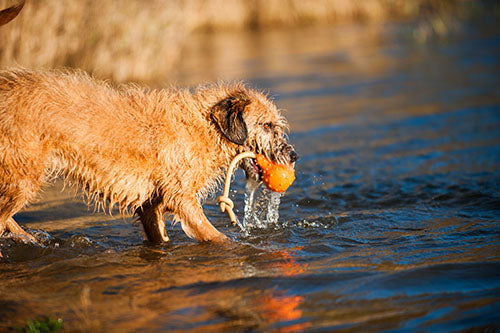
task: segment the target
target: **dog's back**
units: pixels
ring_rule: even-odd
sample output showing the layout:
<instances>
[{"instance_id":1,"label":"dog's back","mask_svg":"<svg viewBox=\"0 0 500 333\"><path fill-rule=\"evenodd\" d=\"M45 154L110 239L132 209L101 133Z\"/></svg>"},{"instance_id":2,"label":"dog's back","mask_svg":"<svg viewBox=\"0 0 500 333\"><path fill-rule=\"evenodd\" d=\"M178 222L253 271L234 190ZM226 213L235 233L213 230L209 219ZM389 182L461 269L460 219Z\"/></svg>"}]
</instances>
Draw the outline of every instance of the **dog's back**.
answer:
<instances>
[{"instance_id":1,"label":"dog's back","mask_svg":"<svg viewBox=\"0 0 500 333\"><path fill-rule=\"evenodd\" d=\"M146 200L153 190L153 185L148 181L157 166L154 159L149 158L152 153L151 138L144 131L148 122L155 122L130 103L133 98L121 95L119 91L113 89L82 74L16 70L0 72L0 157L2 166L0 173L2 184L29 183L35 191L52 173L62 173L82 184L84 189L91 195L100 196L113 202L117 202L122 207L138 205ZM139 101L142 94L139 89L129 90L129 94L136 94L135 100Z\"/></svg>"}]
</instances>

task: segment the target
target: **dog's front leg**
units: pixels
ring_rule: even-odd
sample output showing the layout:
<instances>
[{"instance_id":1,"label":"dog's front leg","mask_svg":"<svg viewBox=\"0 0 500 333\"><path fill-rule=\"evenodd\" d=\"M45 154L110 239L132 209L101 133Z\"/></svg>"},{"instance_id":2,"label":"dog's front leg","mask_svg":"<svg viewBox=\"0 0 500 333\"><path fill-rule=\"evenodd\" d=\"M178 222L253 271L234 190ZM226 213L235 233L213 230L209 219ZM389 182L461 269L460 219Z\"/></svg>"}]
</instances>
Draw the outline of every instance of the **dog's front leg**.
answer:
<instances>
[{"instance_id":1,"label":"dog's front leg","mask_svg":"<svg viewBox=\"0 0 500 333\"><path fill-rule=\"evenodd\" d=\"M190 237L202 242L210 241L211 242L223 242L229 240L226 236L218 231L208 220L203 212L201 205L197 199L191 198L193 199L185 199L180 206L181 209L175 213L181 222L181 226L184 232Z\"/></svg>"},{"instance_id":2,"label":"dog's front leg","mask_svg":"<svg viewBox=\"0 0 500 333\"><path fill-rule=\"evenodd\" d=\"M141 207L137 209L136 213L139 217L144 229L145 234L147 238L150 242L157 243L163 243L169 241L165 228L165 223L163 217L163 209L161 203L161 199L157 197L150 201L146 201Z\"/></svg>"}]
</instances>

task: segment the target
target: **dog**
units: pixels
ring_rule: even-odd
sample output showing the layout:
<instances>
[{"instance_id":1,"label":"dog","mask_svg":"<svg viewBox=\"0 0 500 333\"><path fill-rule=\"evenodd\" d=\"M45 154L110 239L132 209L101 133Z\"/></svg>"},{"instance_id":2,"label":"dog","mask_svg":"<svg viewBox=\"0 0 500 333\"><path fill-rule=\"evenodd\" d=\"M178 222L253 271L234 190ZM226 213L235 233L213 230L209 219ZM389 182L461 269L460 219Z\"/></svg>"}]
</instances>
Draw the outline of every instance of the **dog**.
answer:
<instances>
[{"instance_id":1,"label":"dog","mask_svg":"<svg viewBox=\"0 0 500 333\"><path fill-rule=\"evenodd\" d=\"M13 218L35 195L43 185L60 175L68 182L79 184L89 200L111 210L116 204L121 212L132 211L142 224L146 238L155 244L168 241L163 216L169 212L189 237L202 241L222 242L228 238L215 229L202 212L201 201L217 188L232 159L241 152L253 151L279 163L292 164L299 158L293 147L287 141L288 124L273 102L263 94L240 83L201 86L193 91L187 89L151 90L133 85L114 87L81 71L36 71L19 68L0 70L0 235L9 231L14 239L36 239L20 227ZM240 163L250 181L262 181L262 172L254 159L247 158ZM15 18L24 6L24 0L16 5L0 11L0 26Z\"/></svg>"},{"instance_id":2,"label":"dog","mask_svg":"<svg viewBox=\"0 0 500 333\"><path fill-rule=\"evenodd\" d=\"M168 241L163 216L169 212L188 236L199 241L221 242L228 239L208 221L202 210L201 201L218 187L232 159L241 152L250 151L261 154L278 163L293 164L299 156L287 141L288 124L274 103L264 94L239 83L229 84L216 83L190 89L152 90L132 85L115 86L95 79L80 71L8 69L0 72L0 234L6 231L35 240L17 224L12 216L26 205L43 185L58 176L79 185L91 200L107 206L111 210L116 204L121 211L132 211L142 224L146 238L155 244ZM260 181L262 176L261 170L254 159L248 158L239 163L249 180Z\"/></svg>"}]
</instances>

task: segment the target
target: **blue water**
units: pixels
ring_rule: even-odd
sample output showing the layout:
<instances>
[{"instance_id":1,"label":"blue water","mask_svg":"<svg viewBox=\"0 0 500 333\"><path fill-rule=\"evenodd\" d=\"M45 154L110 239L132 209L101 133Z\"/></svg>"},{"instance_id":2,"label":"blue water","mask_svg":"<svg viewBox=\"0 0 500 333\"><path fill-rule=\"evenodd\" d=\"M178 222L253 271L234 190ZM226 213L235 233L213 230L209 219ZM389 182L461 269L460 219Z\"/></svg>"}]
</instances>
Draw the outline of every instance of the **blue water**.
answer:
<instances>
[{"instance_id":1,"label":"blue water","mask_svg":"<svg viewBox=\"0 0 500 333\"><path fill-rule=\"evenodd\" d=\"M96 331L157 331L166 330L223 331L444 331L496 331L500 326L500 31L490 26L464 24L459 31L421 43L411 38L411 25L360 26L356 25L259 33L226 33L193 41L172 80L185 85L213 79L244 79L254 86L269 90L292 123L290 139L301 156L296 165L296 181L281 199L279 226L252 230L246 235L230 224L212 198L203 206L215 226L238 242L224 247L196 243L187 239L178 226L167 226L172 243L156 248L143 243L139 227L128 220L91 213L79 199L58 192L59 188L48 189L44 198L16 216L22 226L33 229L47 246L43 249L17 245L3 238L4 263L0 264L0 316L5 319L0 328L13 327L39 314L63 318L66 328ZM233 194L239 217L243 211L243 176L239 172Z\"/></svg>"}]
</instances>

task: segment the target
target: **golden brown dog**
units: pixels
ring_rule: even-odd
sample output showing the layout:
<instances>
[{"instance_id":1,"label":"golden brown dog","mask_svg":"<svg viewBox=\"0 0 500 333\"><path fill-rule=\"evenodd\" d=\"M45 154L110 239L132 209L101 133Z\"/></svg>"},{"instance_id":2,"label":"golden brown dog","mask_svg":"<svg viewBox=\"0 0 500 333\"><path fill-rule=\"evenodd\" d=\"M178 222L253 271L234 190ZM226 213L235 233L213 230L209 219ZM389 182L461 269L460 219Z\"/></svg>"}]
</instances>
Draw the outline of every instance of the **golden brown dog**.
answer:
<instances>
[{"instance_id":1,"label":"golden brown dog","mask_svg":"<svg viewBox=\"0 0 500 333\"><path fill-rule=\"evenodd\" d=\"M241 84L202 86L193 91L185 89L151 90L134 86L113 86L96 80L81 72L57 71L33 71L22 69L0 70L0 234L6 231L31 237L17 225L12 216L26 205L43 184L58 175L79 184L92 200L134 212L141 221L148 240L159 243L167 241L163 218L164 213L171 213L187 235L200 241L223 241L226 237L214 228L204 215L200 202L207 194L215 189L231 161L239 152L248 151L265 154L268 158L281 163L293 163L298 158L293 147L286 142L287 123L274 104L264 95ZM259 180L260 170L253 159L245 159L241 164L248 177Z\"/></svg>"},{"instance_id":2,"label":"golden brown dog","mask_svg":"<svg viewBox=\"0 0 500 333\"><path fill-rule=\"evenodd\" d=\"M80 185L89 198L108 206L109 210L117 204L121 211L131 209L139 218L149 241L163 242L168 240L164 227L163 214L172 213L187 235L201 241L219 241L226 238L212 226L203 213L200 202L209 192L214 190L234 156L243 151L255 151L281 163L293 163L297 158L295 151L286 141L285 132L288 126L274 104L262 94L238 84L200 87L193 92L186 90L153 91L133 86L112 87L81 72L46 71L40 72L22 69L0 70L0 235L6 231L21 237L34 238L17 225L12 216L28 203L43 184L60 175ZM23 7L24 0L16 5L0 11L0 26L16 17ZM262 175L254 159L246 159L241 164L248 177L258 181Z\"/></svg>"}]
</instances>

